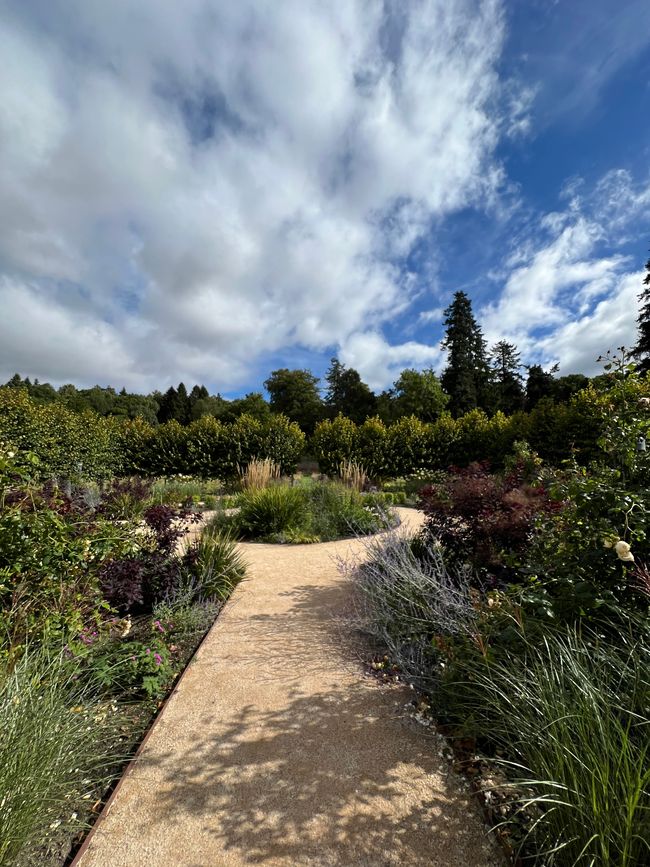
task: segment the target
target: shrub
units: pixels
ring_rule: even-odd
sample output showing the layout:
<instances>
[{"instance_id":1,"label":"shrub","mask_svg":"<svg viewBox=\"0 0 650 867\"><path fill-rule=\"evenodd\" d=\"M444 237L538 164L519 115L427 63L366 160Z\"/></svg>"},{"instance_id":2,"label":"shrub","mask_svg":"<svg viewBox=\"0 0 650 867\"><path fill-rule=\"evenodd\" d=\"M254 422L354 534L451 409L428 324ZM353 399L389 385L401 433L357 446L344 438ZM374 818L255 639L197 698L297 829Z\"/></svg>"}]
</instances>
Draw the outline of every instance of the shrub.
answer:
<instances>
[{"instance_id":1,"label":"shrub","mask_svg":"<svg viewBox=\"0 0 650 867\"><path fill-rule=\"evenodd\" d=\"M430 457L428 450L429 444L427 434L429 427L414 416L402 418L388 427L387 435L388 463L391 475L400 476L429 465Z\"/></svg>"},{"instance_id":2,"label":"shrub","mask_svg":"<svg viewBox=\"0 0 650 867\"><path fill-rule=\"evenodd\" d=\"M5 640L5 650L16 654L29 639L64 642L68 634L79 632L85 623L98 617L103 605L98 576L104 562L114 556L122 556L132 548L131 527L112 523L92 513L85 504L64 495L54 485L38 486L30 477L33 469L40 466L35 456L5 453L0 455L0 630Z\"/></svg>"},{"instance_id":3,"label":"shrub","mask_svg":"<svg viewBox=\"0 0 650 867\"><path fill-rule=\"evenodd\" d=\"M621 476L618 470L594 468L591 472L573 463L550 485L550 494L560 508L540 516L532 543L523 560L525 571L531 576L525 598L527 604L536 608L540 617L544 613L566 620L589 617L600 617L606 610L609 617L624 616L626 611L647 610L647 601L637 589L631 576L634 561L624 562L616 554L613 545L620 539L631 545L633 557L642 562L650 561L650 539L647 533L647 525L650 514L650 498L645 488L634 490Z\"/></svg>"},{"instance_id":4,"label":"shrub","mask_svg":"<svg viewBox=\"0 0 650 867\"><path fill-rule=\"evenodd\" d=\"M54 403L43 405L36 404L23 389L0 387L0 441L12 450L35 453L39 459L37 470L38 478L42 480L54 477L103 479L108 478L119 469L120 451L117 433L120 424L112 419L105 419L92 412L76 413L63 405Z\"/></svg>"},{"instance_id":5,"label":"shrub","mask_svg":"<svg viewBox=\"0 0 650 867\"><path fill-rule=\"evenodd\" d=\"M423 546L417 538L412 539L394 530L380 538L369 539L365 544L367 556L359 569L354 563L350 572L355 581L358 624L416 684L429 690L435 687L442 672L440 665L441 653L436 641L443 636L465 636L475 631L477 618L472 597L469 570L461 566L448 567L439 548Z\"/></svg>"},{"instance_id":6,"label":"shrub","mask_svg":"<svg viewBox=\"0 0 650 867\"><path fill-rule=\"evenodd\" d=\"M298 462L306 447L306 439L305 435L298 425L281 414L273 414L263 426L260 449L253 455L262 458L267 457L280 466L281 473L285 475L291 475L295 473Z\"/></svg>"},{"instance_id":7,"label":"shrub","mask_svg":"<svg viewBox=\"0 0 650 867\"><path fill-rule=\"evenodd\" d=\"M150 482L137 477L114 479L101 493L98 508L98 512L111 520L138 519L142 517L145 507L152 495L152 486Z\"/></svg>"},{"instance_id":8,"label":"shrub","mask_svg":"<svg viewBox=\"0 0 650 867\"><path fill-rule=\"evenodd\" d=\"M334 476L338 473L338 469L343 461L356 459L357 425L352 421L340 414L333 420L325 420L317 424L311 439L311 448L322 472L329 475Z\"/></svg>"},{"instance_id":9,"label":"shrub","mask_svg":"<svg viewBox=\"0 0 650 867\"><path fill-rule=\"evenodd\" d=\"M388 458L388 428L379 418L369 418L357 428L355 440L354 458L366 471L369 477L377 481L383 479L390 473L391 469Z\"/></svg>"},{"instance_id":10,"label":"shrub","mask_svg":"<svg viewBox=\"0 0 650 867\"><path fill-rule=\"evenodd\" d=\"M305 528L319 541L328 541L352 535L364 535L376 532L388 523L384 510L365 508L365 498L355 490L336 483L322 483L311 486L308 492L308 511L305 517Z\"/></svg>"},{"instance_id":11,"label":"shrub","mask_svg":"<svg viewBox=\"0 0 650 867\"><path fill-rule=\"evenodd\" d=\"M141 537L141 543L135 551L126 556L110 559L101 567L100 578L102 594L109 604L120 613L143 613L151 611L156 602L172 596L183 584L188 570L192 567L195 553L192 548L181 555L178 551L178 543L187 531L188 525L199 520L199 515L161 504L149 507L144 513L144 521L150 535Z\"/></svg>"},{"instance_id":12,"label":"shrub","mask_svg":"<svg viewBox=\"0 0 650 867\"><path fill-rule=\"evenodd\" d=\"M457 468L447 475L442 483L426 486L420 493L420 506L426 514L425 531L430 542L440 542L448 553L460 562L469 561L483 580L493 584L517 580L520 560L531 542L533 529L540 514L552 514L560 505L553 501L544 487L527 483L524 478L523 464L519 463L507 473L500 475L490 473L488 465L475 463L466 468Z\"/></svg>"},{"instance_id":13,"label":"shrub","mask_svg":"<svg viewBox=\"0 0 650 867\"><path fill-rule=\"evenodd\" d=\"M240 513L235 517L237 526L243 538L256 538L263 539L298 529L304 524L304 513L307 501L304 489L282 485L275 485L258 491L245 492L241 499Z\"/></svg>"}]
</instances>

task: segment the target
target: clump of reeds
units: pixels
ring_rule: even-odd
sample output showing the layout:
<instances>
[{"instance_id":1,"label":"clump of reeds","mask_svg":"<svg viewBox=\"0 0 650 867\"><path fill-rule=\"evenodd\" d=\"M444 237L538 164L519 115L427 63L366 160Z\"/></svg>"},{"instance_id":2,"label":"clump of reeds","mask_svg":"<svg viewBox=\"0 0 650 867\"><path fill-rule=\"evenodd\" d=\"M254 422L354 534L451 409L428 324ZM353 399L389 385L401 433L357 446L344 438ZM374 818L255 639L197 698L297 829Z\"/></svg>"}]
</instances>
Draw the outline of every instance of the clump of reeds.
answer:
<instances>
[{"instance_id":1,"label":"clump of reeds","mask_svg":"<svg viewBox=\"0 0 650 867\"><path fill-rule=\"evenodd\" d=\"M355 490L361 492L365 489L368 479L365 469L359 464L353 460L345 459L339 465L339 476L342 482L345 486Z\"/></svg>"},{"instance_id":2,"label":"clump of reeds","mask_svg":"<svg viewBox=\"0 0 650 867\"><path fill-rule=\"evenodd\" d=\"M279 480L281 470L279 465L269 458L261 459L254 458L244 468L240 467L239 470L240 480L242 489L248 491L258 491L268 487L271 483Z\"/></svg>"}]
</instances>

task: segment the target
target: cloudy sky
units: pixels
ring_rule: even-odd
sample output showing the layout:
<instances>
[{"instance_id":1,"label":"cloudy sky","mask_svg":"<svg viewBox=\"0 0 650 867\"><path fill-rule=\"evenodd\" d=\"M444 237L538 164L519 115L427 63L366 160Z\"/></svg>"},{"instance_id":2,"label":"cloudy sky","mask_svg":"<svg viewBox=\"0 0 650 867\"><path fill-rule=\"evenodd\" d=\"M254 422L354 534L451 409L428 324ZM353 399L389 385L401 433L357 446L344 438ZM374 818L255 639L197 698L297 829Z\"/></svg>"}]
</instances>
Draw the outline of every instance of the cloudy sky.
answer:
<instances>
[{"instance_id":1,"label":"cloudy sky","mask_svg":"<svg viewBox=\"0 0 650 867\"><path fill-rule=\"evenodd\" d=\"M138 390L201 382L230 396L256 389L274 367L309 367L320 376L335 353L376 388L388 386L403 367L441 366L442 311L458 288L467 292L490 343L504 337L517 343L526 362L560 363L562 373L595 372L598 354L635 339L636 298L650 241L650 2L640 0L173 0L0 0L0 378L17 372L57 383L108 384Z\"/></svg>"}]
</instances>

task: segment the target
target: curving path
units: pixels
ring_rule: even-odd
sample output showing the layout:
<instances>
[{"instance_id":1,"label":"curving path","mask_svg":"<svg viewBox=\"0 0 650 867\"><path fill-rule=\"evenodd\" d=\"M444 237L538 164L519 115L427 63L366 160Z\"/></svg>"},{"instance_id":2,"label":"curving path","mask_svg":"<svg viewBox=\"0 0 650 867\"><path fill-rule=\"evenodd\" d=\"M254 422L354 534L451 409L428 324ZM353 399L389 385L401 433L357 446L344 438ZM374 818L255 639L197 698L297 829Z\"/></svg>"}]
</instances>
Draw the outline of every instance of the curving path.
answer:
<instances>
[{"instance_id":1,"label":"curving path","mask_svg":"<svg viewBox=\"0 0 650 867\"><path fill-rule=\"evenodd\" d=\"M359 555L363 545L353 539L339 542L304 546L243 545L251 576L238 587L169 700L145 744L74 863L80 867L216 867L223 865L316 865L324 867L382 867L386 865L450 865L481 867L499 862L480 817L462 782L448 770L438 738L411 721L403 707L413 695L402 687L381 687L366 675L337 617L345 612L351 590L337 570L336 558ZM406 525L420 522L417 512L399 509Z\"/></svg>"}]
</instances>

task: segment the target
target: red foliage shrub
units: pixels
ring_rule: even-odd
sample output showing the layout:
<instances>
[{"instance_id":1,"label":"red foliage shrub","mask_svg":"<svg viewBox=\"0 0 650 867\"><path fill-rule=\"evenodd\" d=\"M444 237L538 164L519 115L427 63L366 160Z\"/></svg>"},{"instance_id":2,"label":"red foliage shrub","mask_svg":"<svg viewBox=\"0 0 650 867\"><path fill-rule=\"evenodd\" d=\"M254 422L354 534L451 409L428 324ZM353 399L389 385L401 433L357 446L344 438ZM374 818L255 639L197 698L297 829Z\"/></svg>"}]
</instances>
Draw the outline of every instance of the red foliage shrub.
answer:
<instances>
[{"instance_id":1,"label":"red foliage shrub","mask_svg":"<svg viewBox=\"0 0 650 867\"><path fill-rule=\"evenodd\" d=\"M443 482L425 487L420 493L419 505L426 515L425 534L429 542L438 540L454 558L468 562L478 570L480 578L489 585L516 580L517 571L516 564L528 545L537 515L557 510L560 505L551 499L545 487L525 482L523 465L519 465L504 475L490 474L488 462L476 462L465 468L453 468Z\"/></svg>"}]
</instances>

